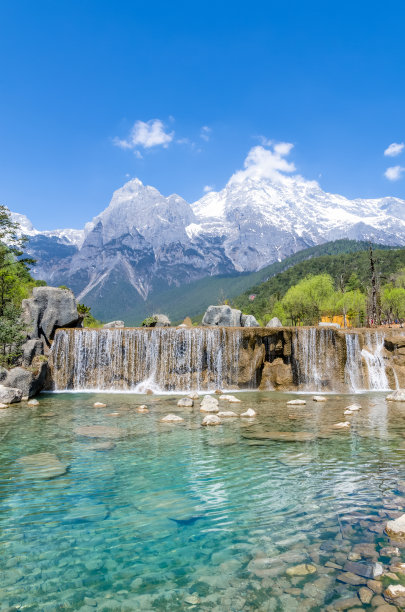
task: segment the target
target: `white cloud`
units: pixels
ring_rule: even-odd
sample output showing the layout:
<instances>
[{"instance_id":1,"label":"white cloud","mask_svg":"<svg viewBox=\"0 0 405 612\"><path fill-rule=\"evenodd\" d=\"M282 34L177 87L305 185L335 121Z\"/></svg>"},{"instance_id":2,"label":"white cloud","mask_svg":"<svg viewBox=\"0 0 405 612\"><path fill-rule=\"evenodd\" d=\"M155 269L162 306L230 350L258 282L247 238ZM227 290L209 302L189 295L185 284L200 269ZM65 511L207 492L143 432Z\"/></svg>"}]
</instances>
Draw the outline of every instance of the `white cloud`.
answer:
<instances>
[{"instance_id":1,"label":"white cloud","mask_svg":"<svg viewBox=\"0 0 405 612\"><path fill-rule=\"evenodd\" d=\"M398 165L398 166L389 167L385 172L384 174L387 179L391 181L396 181L402 178L402 175L405 171L405 167L402 167Z\"/></svg>"},{"instance_id":2,"label":"white cloud","mask_svg":"<svg viewBox=\"0 0 405 612\"><path fill-rule=\"evenodd\" d=\"M294 145L290 143L281 142L272 145L272 148L266 148L260 145L252 148L249 152L244 162L244 170L237 171L231 178L229 183L239 183L248 178L256 179L267 178L276 181L282 181L284 177L284 173L290 173L296 170L294 163L288 162L285 158L291 151Z\"/></svg>"},{"instance_id":3,"label":"white cloud","mask_svg":"<svg viewBox=\"0 0 405 612\"><path fill-rule=\"evenodd\" d=\"M397 156L402 153L403 150L405 146L405 143L391 143L384 152L385 157L386 156L393 157Z\"/></svg>"},{"instance_id":4,"label":"white cloud","mask_svg":"<svg viewBox=\"0 0 405 612\"><path fill-rule=\"evenodd\" d=\"M210 192L214 190L214 187L209 185L205 185L203 189L204 193L206 193Z\"/></svg>"},{"instance_id":5,"label":"white cloud","mask_svg":"<svg viewBox=\"0 0 405 612\"><path fill-rule=\"evenodd\" d=\"M210 139L211 134L212 130L211 128L207 126L203 126L201 129L200 133L200 137L204 140L208 142Z\"/></svg>"},{"instance_id":6,"label":"white cloud","mask_svg":"<svg viewBox=\"0 0 405 612\"><path fill-rule=\"evenodd\" d=\"M167 147L174 137L174 132L166 132L165 127L162 121L158 119L154 119L144 122L139 120L135 122L130 132L128 139L124 140L116 138L114 140L114 144L119 147L125 149L136 149L137 147L141 147L147 149L158 146Z\"/></svg>"}]
</instances>

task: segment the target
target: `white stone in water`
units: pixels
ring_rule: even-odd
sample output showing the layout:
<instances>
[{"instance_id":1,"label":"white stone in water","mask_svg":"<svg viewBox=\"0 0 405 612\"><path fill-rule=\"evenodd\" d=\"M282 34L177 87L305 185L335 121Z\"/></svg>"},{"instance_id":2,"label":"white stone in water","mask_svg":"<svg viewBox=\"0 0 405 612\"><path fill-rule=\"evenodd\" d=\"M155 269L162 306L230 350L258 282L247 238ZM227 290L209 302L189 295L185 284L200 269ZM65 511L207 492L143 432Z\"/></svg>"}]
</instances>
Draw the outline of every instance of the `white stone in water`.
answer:
<instances>
[{"instance_id":1,"label":"white stone in water","mask_svg":"<svg viewBox=\"0 0 405 612\"><path fill-rule=\"evenodd\" d=\"M2 403L0 403L0 409L8 408L9 406L9 405Z\"/></svg>"},{"instance_id":2,"label":"white stone in water","mask_svg":"<svg viewBox=\"0 0 405 612\"><path fill-rule=\"evenodd\" d=\"M398 389L394 391L391 394L386 397L386 400L390 401L394 401L405 402L405 389Z\"/></svg>"},{"instance_id":3,"label":"white stone in water","mask_svg":"<svg viewBox=\"0 0 405 612\"><path fill-rule=\"evenodd\" d=\"M222 422L221 422L220 418L216 415L208 415L206 416L205 416L202 422L202 425L205 426L212 426L221 425Z\"/></svg>"},{"instance_id":4,"label":"white stone in water","mask_svg":"<svg viewBox=\"0 0 405 612\"><path fill-rule=\"evenodd\" d=\"M404 586L400 584L390 584L384 592L384 595L389 599L396 600L394 599L401 598L405 598L405 586Z\"/></svg>"},{"instance_id":5,"label":"white stone in water","mask_svg":"<svg viewBox=\"0 0 405 612\"><path fill-rule=\"evenodd\" d=\"M252 418L256 416L256 412L251 408L250 408L245 411L245 412L240 415L242 417Z\"/></svg>"},{"instance_id":6,"label":"white stone in water","mask_svg":"<svg viewBox=\"0 0 405 612\"><path fill-rule=\"evenodd\" d=\"M304 405L306 404L306 400L303 400L298 399L294 400L291 400L287 402L287 405Z\"/></svg>"},{"instance_id":7,"label":"white stone in water","mask_svg":"<svg viewBox=\"0 0 405 612\"><path fill-rule=\"evenodd\" d=\"M234 418L239 416L235 413L236 412L231 411L219 411L217 414L218 417L230 418Z\"/></svg>"},{"instance_id":8,"label":"white stone in water","mask_svg":"<svg viewBox=\"0 0 405 612\"><path fill-rule=\"evenodd\" d=\"M213 403L217 405L218 405L218 399L215 397L211 395L205 395L202 400L201 402L201 406L202 405L206 403Z\"/></svg>"},{"instance_id":9,"label":"white stone in water","mask_svg":"<svg viewBox=\"0 0 405 612\"><path fill-rule=\"evenodd\" d=\"M353 404L351 405L346 407L347 410L353 411L357 411L361 409L361 405L357 404Z\"/></svg>"},{"instance_id":10,"label":"white stone in water","mask_svg":"<svg viewBox=\"0 0 405 612\"><path fill-rule=\"evenodd\" d=\"M166 423L177 423L185 420L181 417L177 415L173 414L168 414L160 420L161 422Z\"/></svg>"},{"instance_id":11,"label":"white stone in water","mask_svg":"<svg viewBox=\"0 0 405 612\"><path fill-rule=\"evenodd\" d=\"M333 425L333 427L338 429L349 428L350 426L350 422L346 421L344 422L340 422Z\"/></svg>"},{"instance_id":12,"label":"white stone in water","mask_svg":"<svg viewBox=\"0 0 405 612\"><path fill-rule=\"evenodd\" d=\"M323 396L314 396L313 399L313 401L318 402L326 402L327 400L327 398Z\"/></svg>"},{"instance_id":13,"label":"white stone in water","mask_svg":"<svg viewBox=\"0 0 405 612\"><path fill-rule=\"evenodd\" d=\"M39 405L39 401L35 399L32 399L27 402L28 407L29 406L37 406Z\"/></svg>"},{"instance_id":14,"label":"white stone in water","mask_svg":"<svg viewBox=\"0 0 405 612\"><path fill-rule=\"evenodd\" d=\"M106 407L106 404L101 402L95 402L93 405L94 408L102 408Z\"/></svg>"},{"instance_id":15,"label":"white stone in water","mask_svg":"<svg viewBox=\"0 0 405 612\"><path fill-rule=\"evenodd\" d=\"M112 412L114 413L110 413L105 416L113 417L117 417L121 415L120 414L119 412Z\"/></svg>"},{"instance_id":16,"label":"white stone in water","mask_svg":"<svg viewBox=\"0 0 405 612\"><path fill-rule=\"evenodd\" d=\"M386 534L393 538L398 539L405 540L405 514L403 514L398 518L387 522L385 529Z\"/></svg>"},{"instance_id":17,"label":"white stone in water","mask_svg":"<svg viewBox=\"0 0 405 612\"><path fill-rule=\"evenodd\" d=\"M178 400L177 405L177 406L182 407L193 407L194 404L193 399L186 397Z\"/></svg>"},{"instance_id":18,"label":"white stone in water","mask_svg":"<svg viewBox=\"0 0 405 612\"><path fill-rule=\"evenodd\" d=\"M200 410L201 412L210 413L218 413L219 411L218 405L214 404L210 404L206 403L206 404L200 406Z\"/></svg>"},{"instance_id":19,"label":"white stone in water","mask_svg":"<svg viewBox=\"0 0 405 612\"><path fill-rule=\"evenodd\" d=\"M353 413L351 410L347 409L344 411L345 416L346 415L352 415Z\"/></svg>"},{"instance_id":20,"label":"white stone in water","mask_svg":"<svg viewBox=\"0 0 405 612\"><path fill-rule=\"evenodd\" d=\"M222 395L218 398L221 400L227 401L231 403L241 403L241 400L232 395Z\"/></svg>"},{"instance_id":21,"label":"white stone in water","mask_svg":"<svg viewBox=\"0 0 405 612\"><path fill-rule=\"evenodd\" d=\"M198 400L199 398L199 394L197 392L193 392L189 394L188 395L187 397L193 400Z\"/></svg>"},{"instance_id":22,"label":"white stone in water","mask_svg":"<svg viewBox=\"0 0 405 612\"><path fill-rule=\"evenodd\" d=\"M146 405L141 405L136 408L136 409L137 412L142 413L148 413L149 411L149 410Z\"/></svg>"}]
</instances>

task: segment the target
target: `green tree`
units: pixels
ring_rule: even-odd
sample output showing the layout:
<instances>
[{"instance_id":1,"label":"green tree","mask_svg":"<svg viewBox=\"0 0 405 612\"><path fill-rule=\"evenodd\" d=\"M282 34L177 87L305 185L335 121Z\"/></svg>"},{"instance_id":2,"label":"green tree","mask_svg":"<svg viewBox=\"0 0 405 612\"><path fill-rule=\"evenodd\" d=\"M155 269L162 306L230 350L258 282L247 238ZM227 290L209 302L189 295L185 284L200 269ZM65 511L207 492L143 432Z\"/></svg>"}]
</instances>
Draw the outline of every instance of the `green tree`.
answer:
<instances>
[{"instance_id":1,"label":"green tree","mask_svg":"<svg viewBox=\"0 0 405 612\"><path fill-rule=\"evenodd\" d=\"M282 300L281 304L293 325L297 325L298 322L309 325L317 323L322 313L329 308L334 294L333 280L329 274L322 274L314 276L309 276L305 278L297 284L289 289Z\"/></svg>"},{"instance_id":2,"label":"green tree","mask_svg":"<svg viewBox=\"0 0 405 612\"><path fill-rule=\"evenodd\" d=\"M383 287L382 296L382 310L389 322L393 321L395 319L400 319L405 317L405 289L401 287L395 287L391 285Z\"/></svg>"}]
</instances>

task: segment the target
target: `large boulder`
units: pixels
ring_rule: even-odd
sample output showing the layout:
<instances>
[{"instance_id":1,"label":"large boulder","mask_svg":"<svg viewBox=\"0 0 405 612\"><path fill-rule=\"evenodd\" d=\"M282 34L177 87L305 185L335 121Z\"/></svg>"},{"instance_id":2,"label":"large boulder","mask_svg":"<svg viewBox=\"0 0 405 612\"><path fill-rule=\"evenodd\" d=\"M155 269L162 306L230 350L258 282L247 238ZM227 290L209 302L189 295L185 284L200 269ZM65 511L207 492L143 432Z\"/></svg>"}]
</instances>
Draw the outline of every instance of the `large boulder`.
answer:
<instances>
[{"instance_id":1,"label":"large boulder","mask_svg":"<svg viewBox=\"0 0 405 612\"><path fill-rule=\"evenodd\" d=\"M33 362L36 367L31 370L20 367L10 369L4 382L5 386L20 390L22 394L22 397L32 397L39 393L44 387L48 370L48 364L46 360L40 360L38 359Z\"/></svg>"},{"instance_id":2,"label":"large boulder","mask_svg":"<svg viewBox=\"0 0 405 612\"><path fill-rule=\"evenodd\" d=\"M116 320L118 321L115 321L109 322L103 325L103 329L120 328L126 327L125 326L124 321Z\"/></svg>"},{"instance_id":3,"label":"large boulder","mask_svg":"<svg viewBox=\"0 0 405 612\"><path fill-rule=\"evenodd\" d=\"M272 328L281 327L283 326L281 322L277 317L274 317L267 323L266 328Z\"/></svg>"},{"instance_id":4,"label":"large boulder","mask_svg":"<svg viewBox=\"0 0 405 612\"><path fill-rule=\"evenodd\" d=\"M222 305L216 306L210 305L206 311L202 320L202 325L209 326L242 327L242 322L241 320L242 314L240 310L234 309L227 305Z\"/></svg>"},{"instance_id":5,"label":"large boulder","mask_svg":"<svg viewBox=\"0 0 405 612\"><path fill-rule=\"evenodd\" d=\"M145 327L168 327L172 324L170 320L166 315L162 314L153 314L152 316L148 317L143 321L142 326Z\"/></svg>"},{"instance_id":6,"label":"large boulder","mask_svg":"<svg viewBox=\"0 0 405 612\"><path fill-rule=\"evenodd\" d=\"M405 402L405 389L398 389L394 391L389 395L385 398L389 401L392 401Z\"/></svg>"},{"instance_id":7,"label":"large boulder","mask_svg":"<svg viewBox=\"0 0 405 612\"><path fill-rule=\"evenodd\" d=\"M8 387L0 384L0 403L4 404L8 404L20 402L22 398L22 392L20 389Z\"/></svg>"},{"instance_id":8,"label":"large boulder","mask_svg":"<svg viewBox=\"0 0 405 612\"><path fill-rule=\"evenodd\" d=\"M29 326L28 335L28 339L39 339L43 337L48 345L53 338L56 329L64 327L80 327L82 322L82 318L78 313L76 300L73 294L70 290L51 287L35 287L31 298L23 300L22 304L24 321Z\"/></svg>"},{"instance_id":9,"label":"large boulder","mask_svg":"<svg viewBox=\"0 0 405 612\"><path fill-rule=\"evenodd\" d=\"M241 323L243 327L260 327L260 326L256 319L253 315L243 315L242 313L241 318Z\"/></svg>"}]
</instances>

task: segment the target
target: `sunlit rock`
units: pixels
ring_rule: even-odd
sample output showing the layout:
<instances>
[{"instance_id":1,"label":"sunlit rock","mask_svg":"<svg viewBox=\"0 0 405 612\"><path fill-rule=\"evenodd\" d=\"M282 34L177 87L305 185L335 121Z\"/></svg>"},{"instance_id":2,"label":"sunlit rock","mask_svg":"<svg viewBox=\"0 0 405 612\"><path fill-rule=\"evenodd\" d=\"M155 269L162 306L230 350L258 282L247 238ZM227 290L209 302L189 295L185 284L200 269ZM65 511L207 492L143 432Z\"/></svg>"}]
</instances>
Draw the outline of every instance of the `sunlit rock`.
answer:
<instances>
[{"instance_id":1,"label":"sunlit rock","mask_svg":"<svg viewBox=\"0 0 405 612\"><path fill-rule=\"evenodd\" d=\"M251 408L248 409L239 416L243 417L252 418L256 416L256 412Z\"/></svg>"},{"instance_id":2,"label":"sunlit rock","mask_svg":"<svg viewBox=\"0 0 405 612\"><path fill-rule=\"evenodd\" d=\"M217 414L217 415L220 419L221 417L226 418L234 418L239 416L234 412L232 411L219 411Z\"/></svg>"},{"instance_id":3,"label":"sunlit rock","mask_svg":"<svg viewBox=\"0 0 405 612\"><path fill-rule=\"evenodd\" d=\"M179 399L177 403L177 406L182 407L193 407L194 403L192 399L187 397L185 397L180 399Z\"/></svg>"},{"instance_id":4,"label":"sunlit rock","mask_svg":"<svg viewBox=\"0 0 405 612\"><path fill-rule=\"evenodd\" d=\"M105 408L107 405L105 403L99 402L95 402L93 405L94 408Z\"/></svg>"},{"instance_id":5,"label":"sunlit rock","mask_svg":"<svg viewBox=\"0 0 405 612\"><path fill-rule=\"evenodd\" d=\"M338 429L342 429L349 428L350 426L350 422L346 421L344 422L340 422L333 425L334 428Z\"/></svg>"},{"instance_id":6,"label":"sunlit rock","mask_svg":"<svg viewBox=\"0 0 405 612\"><path fill-rule=\"evenodd\" d=\"M220 418L216 415L208 415L206 416L205 416L202 422L202 425L205 426L212 426L221 425L222 422L221 422Z\"/></svg>"},{"instance_id":7,"label":"sunlit rock","mask_svg":"<svg viewBox=\"0 0 405 612\"><path fill-rule=\"evenodd\" d=\"M346 410L350 410L352 412L357 411L361 409L361 405L357 404L353 404L346 407Z\"/></svg>"},{"instance_id":8,"label":"sunlit rock","mask_svg":"<svg viewBox=\"0 0 405 612\"><path fill-rule=\"evenodd\" d=\"M296 566L291 567L287 568L286 573L290 576L304 576L315 573L317 571L316 567L312 564L303 563Z\"/></svg>"},{"instance_id":9,"label":"sunlit rock","mask_svg":"<svg viewBox=\"0 0 405 612\"><path fill-rule=\"evenodd\" d=\"M311 399L313 399L313 401L318 402L326 402L327 400L327 398L323 396L315 396Z\"/></svg>"},{"instance_id":10,"label":"sunlit rock","mask_svg":"<svg viewBox=\"0 0 405 612\"><path fill-rule=\"evenodd\" d=\"M169 414L159 420L161 421L159 422L166 423L178 423L183 421L185 420L181 417L177 415L173 414Z\"/></svg>"},{"instance_id":11,"label":"sunlit rock","mask_svg":"<svg viewBox=\"0 0 405 612\"><path fill-rule=\"evenodd\" d=\"M306 400L294 399L296 400L291 400L287 402L287 405L306 405Z\"/></svg>"},{"instance_id":12,"label":"sunlit rock","mask_svg":"<svg viewBox=\"0 0 405 612\"><path fill-rule=\"evenodd\" d=\"M241 403L241 400L232 395L220 395L219 398L221 400L227 401L230 403Z\"/></svg>"},{"instance_id":13,"label":"sunlit rock","mask_svg":"<svg viewBox=\"0 0 405 612\"><path fill-rule=\"evenodd\" d=\"M136 410L139 413L148 413L149 411L149 410L146 405L141 405L137 407Z\"/></svg>"},{"instance_id":14,"label":"sunlit rock","mask_svg":"<svg viewBox=\"0 0 405 612\"><path fill-rule=\"evenodd\" d=\"M0 403L4 404L8 404L17 403L21 401L23 393L20 389L0 385Z\"/></svg>"},{"instance_id":15,"label":"sunlit rock","mask_svg":"<svg viewBox=\"0 0 405 612\"><path fill-rule=\"evenodd\" d=\"M389 394L386 398L386 400L391 401L405 402L405 389L398 389Z\"/></svg>"},{"instance_id":16,"label":"sunlit rock","mask_svg":"<svg viewBox=\"0 0 405 612\"><path fill-rule=\"evenodd\" d=\"M405 514L403 514L398 518L392 521L388 521L385 528L385 533L392 538L401 540L405 540Z\"/></svg>"}]
</instances>

